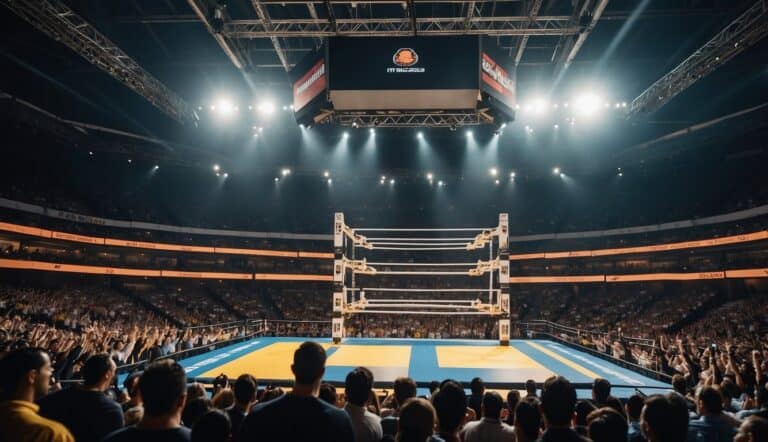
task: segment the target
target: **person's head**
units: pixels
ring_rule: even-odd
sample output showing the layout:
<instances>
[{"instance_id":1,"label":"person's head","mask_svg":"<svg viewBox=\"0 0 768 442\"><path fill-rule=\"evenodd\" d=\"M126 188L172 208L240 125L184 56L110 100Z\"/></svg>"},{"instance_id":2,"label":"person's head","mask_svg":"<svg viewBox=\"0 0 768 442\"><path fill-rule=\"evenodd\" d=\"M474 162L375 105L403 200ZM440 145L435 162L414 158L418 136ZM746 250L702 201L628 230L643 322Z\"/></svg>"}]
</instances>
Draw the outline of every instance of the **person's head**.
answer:
<instances>
[{"instance_id":1,"label":"person's head","mask_svg":"<svg viewBox=\"0 0 768 442\"><path fill-rule=\"evenodd\" d=\"M541 417L538 400L532 398L528 398L520 401L514 409L515 423L515 431L518 441L525 442L537 440L541 426Z\"/></svg>"},{"instance_id":2,"label":"person's head","mask_svg":"<svg viewBox=\"0 0 768 442\"><path fill-rule=\"evenodd\" d=\"M684 396L687 391L687 386L686 381L684 376L680 374L675 374L672 378L672 386L674 391Z\"/></svg>"},{"instance_id":3,"label":"person's head","mask_svg":"<svg viewBox=\"0 0 768 442\"><path fill-rule=\"evenodd\" d=\"M486 418L495 419L500 419L501 411L504 405L504 401L499 393L491 391L484 393L481 406L482 412L482 416Z\"/></svg>"},{"instance_id":4,"label":"person's head","mask_svg":"<svg viewBox=\"0 0 768 442\"><path fill-rule=\"evenodd\" d=\"M235 401L238 405L246 407L256 402L257 382L255 378L248 374L243 374L238 377L233 386L234 397Z\"/></svg>"},{"instance_id":5,"label":"person's head","mask_svg":"<svg viewBox=\"0 0 768 442\"><path fill-rule=\"evenodd\" d=\"M399 408L410 398L416 397L417 393L417 386L414 380L408 377L400 377L395 379L394 384L394 395Z\"/></svg>"},{"instance_id":6,"label":"person's head","mask_svg":"<svg viewBox=\"0 0 768 442\"><path fill-rule=\"evenodd\" d=\"M348 402L354 405L364 407L369 398L373 384L373 375L366 367L358 367L348 373L345 382L345 390Z\"/></svg>"},{"instance_id":7,"label":"person's head","mask_svg":"<svg viewBox=\"0 0 768 442\"><path fill-rule=\"evenodd\" d=\"M125 378L123 382L123 386L124 390L128 393L131 398L135 397L139 394L138 387L141 374L140 372L135 372L130 374Z\"/></svg>"},{"instance_id":8,"label":"person's head","mask_svg":"<svg viewBox=\"0 0 768 442\"><path fill-rule=\"evenodd\" d=\"M441 383L435 380L434 380L429 383L429 388L430 396L434 394L439 388Z\"/></svg>"},{"instance_id":9,"label":"person's head","mask_svg":"<svg viewBox=\"0 0 768 442\"><path fill-rule=\"evenodd\" d=\"M338 401L338 397L336 389L334 386L328 383L323 383L320 387L319 394L319 398L332 405L337 406Z\"/></svg>"},{"instance_id":10,"label":"person's head","mask_svg":"<svg viewBox=\"0 0 768 442\"><path fill-rule=\"evenodd\" d=\"M294 353L293 363L291 368L297 385L312 385L320 381L325 371L326 353L322 346L314 342L308 341L303 343Z\"/></svg>"},{"instance_id":11,"label":"person's head","mask_svg":"<svg viewBox=\"0 0 768 442\"><path fill-rule=\"evenodd\" d=\"M612 408L608 407L604 407L593 411L587 416L587 424L589 437L594 442L612 442L626 440L628 431L628 426L627 422L622 415Z\"/></svg>"},{"instance_id":12,"label":"person's head","mask_svg":"<svg viewBox=\"0 0 768 442\"><path fill-rule=\"evenodd\" d=\"M186 391L186 375L182 366L174 361L168 360L163 360L152 363L144 372L139 380L139 388L143 400L145 417L179 416L185 405L187 396Z\"/></svg>"},{"instance_id":13,"label":"person's head","mask_svg":"<svg viewBox=\"0 0 768 442\"><path fill-rule=\"evenodd\" d=\"M610 382L607 380L602 378L598 378L594 380L592 392L592 396L595 401L600 404L604 404L608 397L610 396L611 386Z\"/></svg>"},{"instance_id":14,"label":"person's head","mask_svg":"<svg viewBox=\"0 0 768 442\"><path fill-rule=\"evenodd\" d=\"M234 404L235 400L233 390L229 389L223 389L216 393L213 397L211 401L214 408L221 410L228 408Z\"/></svg>"},{"instance_id":15,"label":"person's head","mask_svg":"<svg viewBox=\"0 0 768 442\"><path fill-rule=\"evenodd\" d=\"M400 406L400 416L398 422L398 429L396 439L399 442L423 442L433 434L435 425L437 418L435 409L429 401L421 398L409 398Z\"/></svg>"},{"instance_id":16,"label":"person's head","mask_svg":"<svg viewBox=\"0 0 768 442\"><path fill-rule=\"evenodd\" d=\"M85 388L98 388L103 391L109 387L115 375L116 365L108 353L99 353L91 356L87 359L81 371L83 378Z\"/></svg>"},{"instance_id":17,"label":"person's head","mask_svg":"<svg viewBox=\"0 0 768 442\"><path fill-rule=\"evenodd\" d=\"M506 402L510 417L509 421L513 423L514 421L514 412L515 408L520 401L521 397L519 390L510 390L507 394L506 398Z\"/></svg>"},{"instance_id":18,"label":"person's head","mask_svg":"<svg viewBox=\"0 0 768 442\"><path fill-rule=\"evenodd\" d=\"M276 388L271 388L265 391L262 397L262 402L268 402L274 399L276 399L284 395L285 393L283 389L279 387L274 387Z\"/></svg>"},{"instance_id":19,"label":"person's head","mask_svg":"<svg viewBox=\"0 0 768 442\"><path fill-rule=\"evenodd\" d=\"M185 426L192 428L200 418L208 412L214 409L210 399L202 397L204 398L197 398L190 400L188 400L182 412L181 418Z\"/></svg>"},{"instance_id":20,"label":"person's head","mask_svg":"<svg viewBox=\"0 0 768 442\"><path fill-rule=\"evenodd\" d=\"M527 395L534 396L536 395L536 390L537 390L535 381L531 379L525 381L525 388Z\"/></svg>"},{"instance_id":21,"label":"person's head","mask_svg":"<svg viewBox=\"0 0 768 442\"><path fill-rule=\"evenodd\" d=\"M547 379L542 387L541 396L541 407L547 427L567 427L573 416L576 403L576 393L575 389L567 379L561 376L554 376Z\"/></svg>"},{"instance_id":22,"label":"person's head","mask_svg":"<svg viewBox=\"0 0 768 442\"><path fill-rule=\"evenodd\" d=\"M716 415L720 414L723 409L723 401L721 393L717 388L710 386L703 386L697 392L696 401L698 414L703 416Z\"/></svg>"},{"instance_id":23,"label":"person's head","mask_svg":"<svg viewBox=\"0 0 768 442\"><path fill-rule=\"evenodd\" d=\"M765 385L758 385L755 387L755 391L754 395L757 408L768 407L768 390Z\"/></svg>"},{"instance_id":24,"label":"person's head","mask_svg":"<svg viewBox=\"0 0 768 442\"><path fill-rule=\"evenodd\" d=\"M764 418L756 416L751 416L744 420L738 430L738 431L733 440L735 442L753 442L768 441L768 421Z\"/></svg>"},{"instance_id":25,"label":"person's head","mask_svg":"<svg viewBox=\"0 0 768 442\"><path fill-rule=\"evenodd\" d=\"M476 377L471 380L470 384L470 388L472 396L479 396L477 397L483 396L485 389L483 380L479 377Z\"/></svg>"},{"instance_id":26,"label":"person's head","mask_svg":"<svg viewBox=\"0 0 768 442\"><path fill-rule=\"evenodd\" d=\"M466 395L461 385L453 381L443 382L439 389L432 397L432 402L438 418L439 427L441 432L451 434L457 432L465 417L467 400Z\"/></svg>"},{"instance_id":27,"label":"person's head","mask_svg":"<svg viewBox=\"0 0 768 442\"><path fill-rule=\"evenodd\" d=\"M195 382L187 386L187 400L190 401L194 399L201 398L206 398L206 391L204 385L200 383Z\"/></svg>"},{"instance_id":28,"label":"person's head","mask_svg":"<svg viewBox=\"0 0 768 442\"><path fill-rule=\"evenodd\" d=\"M210 410L201 416L197 421L192 428L192 442L229 442L231 435L231 423L227 414L219 410Z\"/></svg>"},{"instance_id":29,"label":"person's head","mask_svg":"<svg viewBox=\"0 0 768 442\"><path fill-rule=\"evenodd\" d=\"M676 393L672 393L665 396L659 395L651 396L645 400L645 404L641 413L641 429L646 438L650 442L676 442L687 439L689 417L686 405L682 397Z\"/></svg>"},{"instance_id":30,"label":"person's head","mask_svg":"<svg viewBox=\"0 0 768 442\"><path fill-rule=\"evenodd\" d=\"M635 422L640 420L642 409L644 405L644 399L640 395L636 394L629 397L625 405L626 411L627 416L630 422Z\"/></svg>"},{"instance_id":31,"label":"person's head","mask_svg":"<svg viewBox=\"0 0 768 442\"><path fill-rule=\"evenodd\" d=\"M41 349L25 347L13 350L6 354L0 361L0 400L25 400L31 402L44 396L48 393L53 372L48 354Z\"/></svg>"},{"instance_id":32,"label":"person's head","mask_svg":"<svg viewBox=\"0 0 768 442\"><path fill-rule=\"evenodd\" d=\"M587 423L587 418L590 413L596 410L596 407L590 401L584 400L578 400L575 409L574 426L586 427Z\"/></svg>"}]
</instances>

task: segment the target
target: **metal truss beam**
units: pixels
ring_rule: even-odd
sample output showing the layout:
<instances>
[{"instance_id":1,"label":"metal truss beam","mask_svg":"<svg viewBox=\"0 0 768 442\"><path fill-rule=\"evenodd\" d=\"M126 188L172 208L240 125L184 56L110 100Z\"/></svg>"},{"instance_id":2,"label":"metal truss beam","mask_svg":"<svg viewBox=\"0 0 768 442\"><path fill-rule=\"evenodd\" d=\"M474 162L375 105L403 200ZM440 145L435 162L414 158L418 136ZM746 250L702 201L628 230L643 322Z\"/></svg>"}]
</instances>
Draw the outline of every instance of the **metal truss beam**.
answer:
<instances>
[{"instance_id":1,"label":"metal truss beam","mask_svg":"<svg viewBox=\"0 0 768 442\"><path fill-rule=\"evenodd\" d=\"M168 116L182 123L194 123L198 118L192 107L143 68L105 36L67 6L57 0L0 0L1 4L9 9L43 33L67 46L90 63L104 71L143 97Z\"/></svg>"},{"instance_id":2,"label":"metal truss beam","mask_svg":"<svg viewBox=\"0 0 768 442\"><path fill-rule=\"evenodd\" d=\"M271 19L267 11L266 6L262 5L260 0L250 0L259 18L263 23L266 29L271 30L272 26L271 23ZM290 70L289 63L286 53L284 51L277 36L271 36L270 39L277 55L281 62L286 72Z\"/></svg>"},{"instance_id":3,"label":"metal truss beam","mask_svg":"<svg viewBox=\"0 0 768 442\"><path fill-rule=\"evenodd\" d=\"M246 60L239 53L227 40L225 37L215 30L213 28L207 16L208 5L202 0L187 0L187 2L195 13L200 22L202 22L208 31L234 65L242 72L245 68L247 64Z\"/></svg>"},{"instance_id":4,"label":"metal truss beam","mask_svg":"<svg viewBox=\"0 0 768 442\"><path fill-rule=\"evenodd\" d=\"M381 112L338 112L328 113L325 118L317 123L334 123L342 126L362 128L369 127L373 128L378 127L445 127L455 129L463 126L484 124L494 122L491 118L481 112L482 111L474 111L436 112L405 112L401 113Z\"/></svg>"},{"instance_id":5,"label":"metal truss beam","mask_svg":"<svg viewBox=\"0 0 768 442\"><path fill-rule=\"evenodd\" d=\"M588 37L600 19L610 0L597 0L597 3L592 12L590 23L586 28L575 37L571 37L565 46L566 50L561 53L557 61L553 77L557 82L560 78L570 66ZM575 20L581 20L579 15Z\"/></svg>"},{"instance_id":6,"label":"metal truss beam","mask_svg":"<svg viewBox=\"0 0 768 442\"><path fill-rule=\"evenodd\" d=\"M699 80L714 71L750 46L756 43L768 34L768 0L758 0L742 14L676 67L653 84L632 101L628 114L629 117L633 117L650 114L663 106L673 98Z\"/></svg>"},{"instance_id":7,"label":"metal truss beam","mask_svg":"<svg viewBox=\"0 0 768 442\"><path fill-rule=\"evenodd\" d=\"M230 38L304 37L353 36L404 36L413 35L411 20L407 17L400 18L374 18L336 19L332 25L326 20L305 19L271 20L271 29L259 20L235 20L225 23L224 34ZM508 35L572 35L581 32L581 27L570 24L570 16L537 17L529 26L530 17L511 16L509 17L473 17L469 22L469 27L465 28L466 17L448 17L436 18L420 17L416 18L416 32L420 35L462 35L460 34L501 36Z\"/></svg>"},{"instance_id":8,"label":"metal truss beam","mask_svg":"<svg viewBox=\"0 0 768 442\"><path fill-rule=\"evenodd\" d=\"M515 59L515 66L519 65L526 47L529 39L529 35L523 35L519 40L517 47L516 46L514 61ZM535 20L542 5L543 0L534 0L530 8L529 15L529 25Z\"/></svg>"}]
</instances>

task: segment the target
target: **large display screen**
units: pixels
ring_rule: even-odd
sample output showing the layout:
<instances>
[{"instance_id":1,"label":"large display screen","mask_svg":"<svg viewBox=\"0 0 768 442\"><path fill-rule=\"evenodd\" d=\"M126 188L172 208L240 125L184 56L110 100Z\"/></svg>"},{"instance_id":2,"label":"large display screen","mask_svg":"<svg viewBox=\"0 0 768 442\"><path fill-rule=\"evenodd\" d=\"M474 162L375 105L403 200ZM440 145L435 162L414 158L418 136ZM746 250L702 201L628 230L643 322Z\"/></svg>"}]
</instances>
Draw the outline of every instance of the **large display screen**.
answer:
<instances>
[{"instance_id":1,"label":"large display screen","mask_svg":"<svg viewBox=\"0 0 768 442\"><path fill-rule=\"evenodd\" d=\"M479 55L479 38L475 36L448 36L444 37L349 38L351 37L329 38L330 90L375 90L478 89L479 73L477 62Z\"/></svg>"}]
</instances>

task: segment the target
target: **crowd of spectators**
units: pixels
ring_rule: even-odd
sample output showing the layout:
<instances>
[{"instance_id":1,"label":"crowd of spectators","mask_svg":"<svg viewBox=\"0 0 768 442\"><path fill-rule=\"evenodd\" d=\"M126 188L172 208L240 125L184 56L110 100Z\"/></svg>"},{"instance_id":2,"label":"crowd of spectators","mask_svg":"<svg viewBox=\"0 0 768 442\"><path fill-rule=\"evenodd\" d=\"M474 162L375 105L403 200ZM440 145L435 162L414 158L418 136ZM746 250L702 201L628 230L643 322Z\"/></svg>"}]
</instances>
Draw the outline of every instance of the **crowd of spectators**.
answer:
<instances>
[{"instance_id":1,"label":"crowd of spectators","mask_svg":"<svg viewBox=\"0 0 768 442\"><path fill-rule=\"evenodd\" d=\"M690 388L676 376L671 392L646 396L639 392L622 401L611 395L611 382L598 378L593 381L590 399L577 399L576 387L565 377L553 375L540 384L528 379L524 391L510 390L504 398L498 391L487 391L481 378L469 381L469 395L460 381L449 379L431 382L429 390L420 395L415 382L406 376L395 379L393 389L380 396L374 388L374 373L366 367L355 367L346 376L343 395L323 381L327 355L322 346L309 340L295 350L291 367L295 379L291 389L260 387L257 379L245 372L233 381L218 378L210 395L202 385L188 382L183 366L171 360L160 360L127 377L119 394L113 386L117 366L107 353L94 353L84 362L82 384L63 389L52 383L53 367L48 353L36 347L20 347L0 357L0 440L47 442L150 442L154 441L193 442L306 441L313 440L351 442L471 442L494 441L527 442L760 442L768 439L768 393L764 361L757 356L750 388L735 402L730 395L731 385L712 372Z\"/></svg>"}]
</instances>

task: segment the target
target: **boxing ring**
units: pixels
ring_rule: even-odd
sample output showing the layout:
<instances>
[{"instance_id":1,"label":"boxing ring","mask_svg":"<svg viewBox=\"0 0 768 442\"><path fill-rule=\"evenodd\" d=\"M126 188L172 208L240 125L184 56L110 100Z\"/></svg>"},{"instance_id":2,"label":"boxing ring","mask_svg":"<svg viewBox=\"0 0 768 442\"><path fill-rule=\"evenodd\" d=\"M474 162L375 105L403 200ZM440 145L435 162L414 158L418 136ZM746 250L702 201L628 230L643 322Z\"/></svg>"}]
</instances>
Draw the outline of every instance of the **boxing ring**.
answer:
<instances>
[{"instance_id":1,"label":"boxing ring","mask_svg":"<svg viewBox=\"0 0 768 442\"><path fill-rule=\"evenodd\" d=\"M332 342L339 345L345 338L345 321L355 315L395 315L478 316L498 319L498 343L506 347L510 343L510 302L509 285L508 214L500 213L497 227L486 228L354 228L346 225L343 212L334 215L334 261L332 307ZM383 287L374 285L357 287L356 275L364 275L370 279L394 277L407 278L411 277L436 278L437 287ZM444 262L415 261L421 256L484 252L487 248L488 260ZM444 277L474 279L488 278L488 288L466 288L440 287ZM358 250L364 254L375 251L382 255L407 252L413 261L368 261L367 257L356 257ZM418 293L429 298L413 298ZM366 236L361 232L370 233L377 236Z\"/></svg>"}]
</instances>

